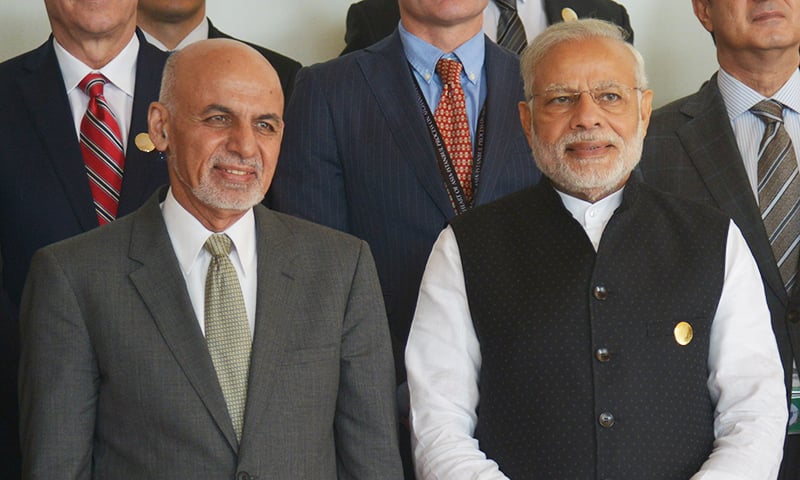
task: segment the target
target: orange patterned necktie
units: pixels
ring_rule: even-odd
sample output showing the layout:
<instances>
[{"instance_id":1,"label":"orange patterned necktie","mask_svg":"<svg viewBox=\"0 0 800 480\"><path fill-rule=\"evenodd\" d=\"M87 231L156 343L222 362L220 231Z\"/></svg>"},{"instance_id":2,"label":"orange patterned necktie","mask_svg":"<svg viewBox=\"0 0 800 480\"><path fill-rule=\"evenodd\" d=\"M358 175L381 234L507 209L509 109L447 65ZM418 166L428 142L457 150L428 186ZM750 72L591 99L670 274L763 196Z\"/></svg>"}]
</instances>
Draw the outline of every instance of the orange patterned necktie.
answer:
<instances>
[{"instance_id":1,"label":"orange patterned necktie","mask_svg":"<svg viewBox=\"0 0 800 480\"><path fill-rule=\"evenodd\" d=\"M442 58L437 62L436 71L442 81L443 87L442 94L434 114L434 119L443 139L445 146L467 200L470 201L472 197L472 168L473 158L470 128L466 112L465 96L460 80L462 65L459 61Z\"/></svg>"},{"instance_id":2,"label":"orange patterned necktie","mask_svg":"<svg viewBox=\"0 0 800 480\"><path fill-rule=\"evenodd\" d=\"M119 125L103 94L104 86L107 80L101 73L89 73L79 84L79 88L85 92L89 98L88 106L80 126L80 146L85 163L99 225L113 221L117 215L125 159Z\"/></svg>"}]
</instances>

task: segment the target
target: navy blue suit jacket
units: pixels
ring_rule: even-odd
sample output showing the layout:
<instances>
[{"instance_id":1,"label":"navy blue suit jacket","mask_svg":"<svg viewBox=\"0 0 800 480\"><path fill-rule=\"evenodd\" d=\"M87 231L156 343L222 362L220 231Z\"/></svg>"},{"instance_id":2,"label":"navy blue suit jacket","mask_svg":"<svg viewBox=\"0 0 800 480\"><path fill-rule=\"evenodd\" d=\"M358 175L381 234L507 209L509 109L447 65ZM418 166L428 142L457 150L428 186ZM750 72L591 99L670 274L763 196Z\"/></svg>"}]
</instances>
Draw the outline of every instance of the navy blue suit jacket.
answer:
<instances>
[{"instance_id":1,"label":"navy blue suit jacket","mask_svg":"<svg viewBox=\"0 0 800 480\"><path fill-rule=\"evenodd\" d=\"M0 118L0 129L3 139L0 143L0 248L3 260L2 284L14 305L18 305L31 257L41 247L97 227L98 223L68 100L51 38L37 49L0 64L0 111L5 112ZM134 139L138 133L147 132L147 112L150 103L158 98L161 74L166 55L150 45L140 34L135 91L119 208L119 217L139 208L158 186L168 183L166 164L157 152L144 153L135 146Z\"/></svg>"},{"instance_id":2,"label":"navy blue suit jacket","mask_svg":"<svg viewBox=\"0 0 800 480\"><path fill-rule=\"evenodd\" d=\"M39 248L97 227L98 223L71 111L51 37L46 43L34 50L0 64L0 136L0 249L2 272L0 295L0 391L0 461L6 473L17 470L19 460L16 451L16 367L18 359L17 309L32 255ZM166 163L156 152L144 153L133 144L136 134L147 131L147 114L149 103L157 99L166 54L152 47L138 31L140 45L137 62L135 90L119 209L120 216L130 213L141 205L158 186L168 182Z\"/></svg>"},{"instance_id":3,"label":"navy blue suit jacket","mask_svg":"<svg viewBox=\"0 0 800 480\"><path fill-rule=\"evenodd\" d=\"M432 141L418 102L418 94L398 35L395 31L390 37L362 51L301 70L285 114L286 127L281 155L268 202L275 208L355 235L369 242L375 257L393 338L399 381L404 381L403 353L423 271L432 246L440 231L454 214L438 165ZM486 38L485 70L487 86L485 160L475 199L475 204L483 204L535 183L540 177L520 125L517 104L523 97L518 59Z\"/></svg>"}]
</instances>

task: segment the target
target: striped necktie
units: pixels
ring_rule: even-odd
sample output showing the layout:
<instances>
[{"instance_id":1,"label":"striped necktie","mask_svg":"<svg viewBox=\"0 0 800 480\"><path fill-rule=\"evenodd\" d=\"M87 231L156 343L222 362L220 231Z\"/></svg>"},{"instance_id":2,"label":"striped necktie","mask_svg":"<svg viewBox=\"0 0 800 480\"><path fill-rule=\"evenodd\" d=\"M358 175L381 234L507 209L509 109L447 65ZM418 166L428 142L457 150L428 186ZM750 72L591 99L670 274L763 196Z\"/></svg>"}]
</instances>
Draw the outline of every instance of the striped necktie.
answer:
<instances>
[{"instance_id":1,"label":"striped necktie","mask_svg":"<svg viewBox=\"0 0 800 480\"><path fill-rule=\"evenodd\" d=\"M749 110L758 117L767 125L758 150L758 190L759 204L764 224L786 289L790 292L796 280L800 242L800 180L795 152L790 138L783 124L782 104L774 100L763 100Z\"/></svg>"},{"instance_id":2,"label":"striped necktie","mask_svg":"<svg viewBox=\"0 0 800 480\"><path fill-rule=\"evenodd\" d=\"M79 84L79 88L85 92L89 98L88 106L80 126L80 145L83 156L99 224L103 225L114 220L117 215L125 159L119 124L105 99L103 92L107 79L100 73L89 73Z\"/></svg>"},{"instance_id":3,"label":"striped necktie","mask_svg":"<svg viewBox=\"0 0 800 480\"><path fill-rule=\"evenodd\" d=\"M499 9L500 14L498 22L497 33L497 43L502 46L518 54L521 53L527 44L525 29L518 15L516 4L516 0L494 0Z\"/></svg>"},{"instance_id":4,"label":"striped necktie","mask_svg":"<svg viewBox=\"0 0 800 480\"><path fill-rule=\"evenodd\" d=\"M462 64L456 60L440 58L436 66L436 71L440 78L443 86L442 93L434 113L434 118L445 145L446 150L455 170L465 196L468 202L472 196L472 164L473 158L470 128L466 110L465 96L460 77L462 69Z\"/></svg>"},{"instance_id":5,"label":"striped necktie","mask_svg":"<svg viewBox=\"0 0 800 480\"><path fill-rule=\"evenodd\" d=\"M231 249L231 238L224 234L211 234L203 247L213 255L206 276L204 317L206 341L238 440L241 440L243 428L252 341L242 293L237 274L229 256Z\"/></svg>"}]
</instances>

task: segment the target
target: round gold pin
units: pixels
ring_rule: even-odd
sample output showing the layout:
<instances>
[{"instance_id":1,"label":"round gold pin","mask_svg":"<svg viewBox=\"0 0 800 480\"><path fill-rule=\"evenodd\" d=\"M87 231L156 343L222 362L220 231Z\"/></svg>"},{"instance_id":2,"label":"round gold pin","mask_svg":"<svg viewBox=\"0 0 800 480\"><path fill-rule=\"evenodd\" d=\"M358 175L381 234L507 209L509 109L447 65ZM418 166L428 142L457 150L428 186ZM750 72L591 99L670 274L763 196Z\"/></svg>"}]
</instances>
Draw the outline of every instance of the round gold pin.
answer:
<instances>
[{"instance_id":1,"label":"round gold pin","mask_svg":"<svg viewBox=\"0 0 800 480\"><path fill-rule=\"evenodd\" d=\"M572 9L568 7L567 8L563 8L561 12L562 20L566 22L568 22L578 20L578 16L576 12Z\"/></svg>"},{"instance_id":2,"label":"round gold pin","mask_svg":"<svg viewBox=\"0 0 800 480\"><path fill-rule=\"evenodd\" d=\"M135 140L135 144L139 150L148 153L154 151L155 147L148 134L144 132L136 135Z\"/></svg>"},{"instance_id":3,"label":"round gold pin","mask_svg":"<svg viewBox=\"0 0 800 480\"><path fill-rule=\"evenodd\" d=\"M684 346L688 344L692 341L693 337L693 328L689 323L682 321L677 324L674 329L674 335L676 342L680 345Z\"/></svg>"}]
</instances>

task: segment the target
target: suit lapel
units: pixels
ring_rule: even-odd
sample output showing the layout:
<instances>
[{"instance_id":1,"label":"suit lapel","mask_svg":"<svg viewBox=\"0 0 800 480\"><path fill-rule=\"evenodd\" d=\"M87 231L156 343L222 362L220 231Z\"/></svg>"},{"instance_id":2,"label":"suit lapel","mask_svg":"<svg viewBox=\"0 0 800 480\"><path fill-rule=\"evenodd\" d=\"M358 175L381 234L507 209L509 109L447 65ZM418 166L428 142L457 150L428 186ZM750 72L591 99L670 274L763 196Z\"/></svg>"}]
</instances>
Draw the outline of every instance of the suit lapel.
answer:
<instances>
[{"instance_id":1,"label":"suit lapel","mask_svg":"<svg viewBox=\"0 0 800 480\"><path fill-rule=\"evenodd\" d=\"M214 38L233 38L228 35L222 32L216 28L210 20L211 19L207 19L209 29L208 36L209 39Z\"/></svg>"},{"instance_id":2,"label":"suit lapel","mask_svg":"<svg viewBox=\"0 0 800 480\"><path fill-rule=\"evenodd\" d=\"M267 421L264 416L272 396L274 376L273 372L280 359L288 330L284 320L289 317L289 306L294 304L291 297L295 294L292 287L296 275L294 271L293 262L297 254L292 244L292 234L274 213L259 205L254 208L256 224L258 296L256 303L256 318L250 369L243 441L247 438L249 431L262 432L263 428L257 428L259 424Z\"/></svg>"},{"instance_id":3,"label":"suit lapel","mask_svg":"<svg viewBox=\"0 0 800 480\"><path fill-rule=\"evenodd\" d=\"M167 55L148 43L138 28L136 33L139 39L139 50L137 60L135 90L126 153L126 159L119 208L119 216L132 212L146 201L147 197L157 185L150 185L166 172L165 160L157 151L147 153L139 150L135 144L135 137L140 133L148 132L147 118L150 103L158 99L159 94L161 74ZM167 177L163 177L164 183Z\"/></svg>"},{"instance_id":4,"label":"suit lapel","mask_svg":"<svg viewBox=\"0 0 800 480\"><path fill-rule=\"evenodd\" d=\"M234 451L238 449L236 437L206 343L198 324L185 286L185 282L173 250L159 206L159 198L163 190L151 197L142 209L137 212L132 231L129 255L131 259L141 263L141 267L129 274L131 281L149 310L165 342L196 392Z\"/></svg>"},{"instance_id":5,"label":"suit lapel","mask_svg":"<svg viewBox=\"0 0 800 480\"><path fill-rule=\"evenodd\" d=\"M406 60L399 35L396 30L391 36L366 50L370 54L361 56L357 59L367 84L373 93L391 131L401 157L410 163L418 180L445 218L453 217L453 210L441 176L430 136L417 100L418 94L413 82L415 81ZM393 84L393 88L386 87Z\"/></svg>"},{"instance_id":6,"label":"suit lapel","mask_svg":"<svg viewBox=\"0 0 800 480\"><path fill-rule=\"evenodd\" d=\"M514 139L519 138L521 148L527 150L517 112L515 100L522 100L523 89L519 72L518 60L486 37L485 58L485 81L487 86L486 111L486 134L482 170L474 205L482 204L495 197L493 193L500 177L507 174L507 164L513 160L512 155L517 151L510 151L515 145ZM530 155L530 168L535 170L535 162ZM519 132L518 136L509 132Z\"/></svg>"},{"instance_id":7,"label":"suit lapel","mask_svg":"<svg viewBox=\"0 0 800 480\"><path fill-rule=\"evenodd\" d=\"M62 186L66 198L83 230L88 231L98 225L83 159L80 149L68 99L65 90L63 78L56 58L52 36L30 60L26 66L28 73L17 80L25 102L29 108L37 132L43 144L52 167Z\"/></svg>"},{"instance_id":8,"label":"suit lapel","mask_svg":"<svg viewBox=\"0 0 800 480\"><path fill-rule=\"evenodd\" d=\"M783 303L787 303L787 297L761 217L760 211L753 194L722 97L717 86L717 78L715 74L705 86L681 108L681 112L693 118L678 129L677 135L706 185L707 189L721 210L731 217L740 229L749 246L767 285Z\"/></svg>"}]
</instances>

